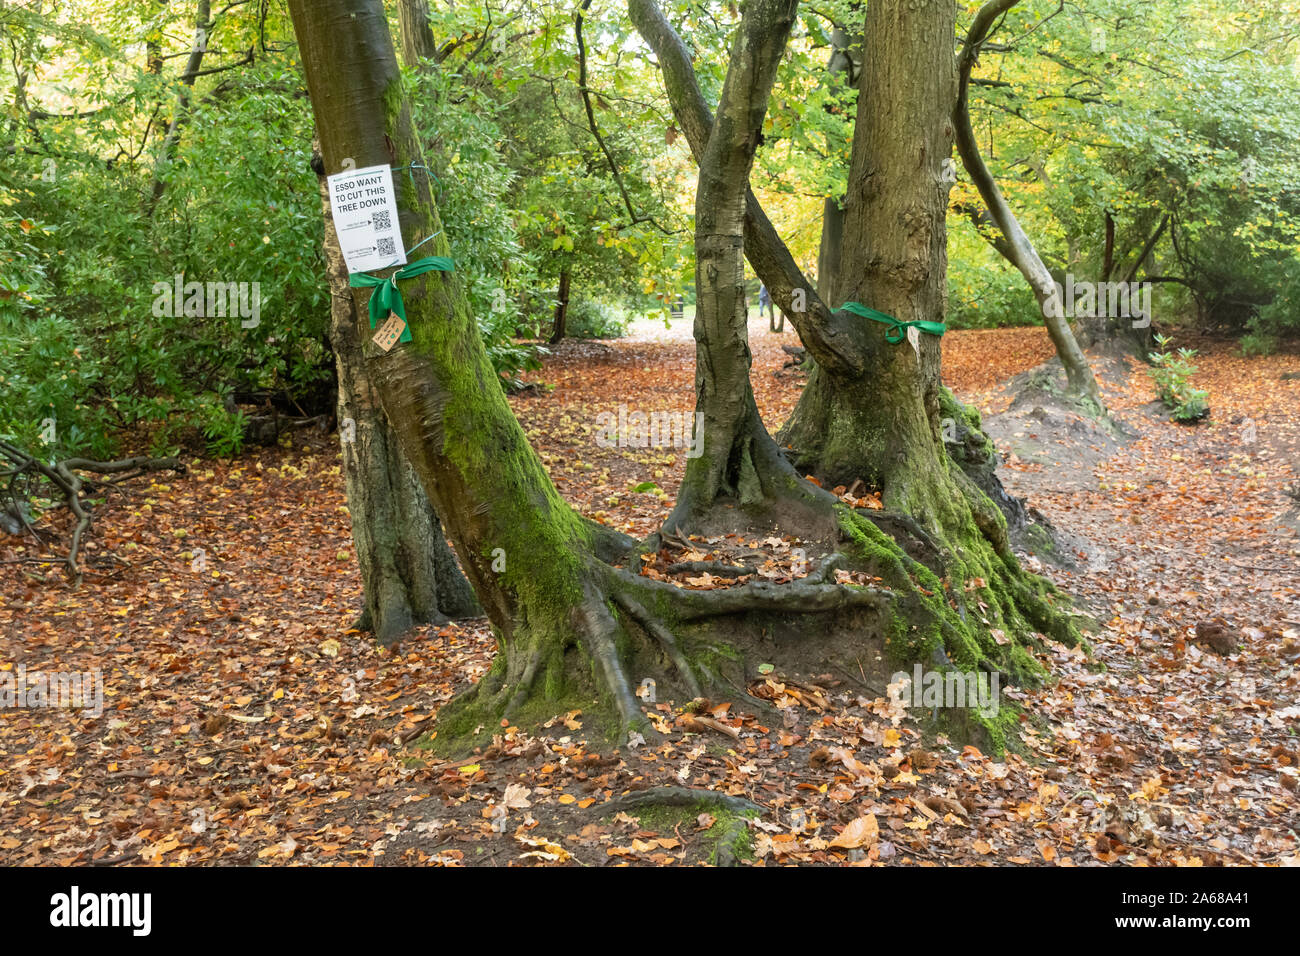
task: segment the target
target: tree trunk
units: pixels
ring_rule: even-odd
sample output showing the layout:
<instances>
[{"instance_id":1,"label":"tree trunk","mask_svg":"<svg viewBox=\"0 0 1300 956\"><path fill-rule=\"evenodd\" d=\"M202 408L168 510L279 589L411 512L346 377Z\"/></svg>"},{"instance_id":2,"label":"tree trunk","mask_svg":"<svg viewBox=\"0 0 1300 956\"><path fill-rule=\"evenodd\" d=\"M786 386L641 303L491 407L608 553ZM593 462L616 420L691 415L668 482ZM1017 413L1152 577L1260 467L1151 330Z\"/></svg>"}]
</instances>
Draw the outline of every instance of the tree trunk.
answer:
<instances>
[{"instance_id":1,"label":"tree trunk","mask_svg":"<svg viewBox=\"0 0 1300 956\"><path fill-rule=\"evenodd\" d=\"M559 278L559 287L557 293L557 301L554 313L552 332L547 344L556 345L566 336L566 324L570 295L571 270L567 266L561 270Z\"/></svg>"},{"instance_id":2,"label":"tree trunk","mask_svg":"<svg viewBox=\"0 0 1300 956\"><path fill-rule=\"evenodd\" d=\"M834 290L839 272L843 236L844 212L840 197L828 196L824 199L823 210L822 232L819 247L817 269L817 293L824 302L832 303L836 301ZM832 31L832 50L827 69L833 78L843 74L851 83L855 67L851 52L849 35L837 25Z\"/></svg>"},{"instance_id":3,"label":"tree trunk","mask_svg":"<svg viewBox=\"0 0 1300 956\"><path fill-rule=\"evenodd\" d=\"M1103 260L1101 270L1101 282L1108 282L1113 272L1114 266L1115 236L1115 221L1111 212L1108 208L1104 213L1104 243Z\"/></svg>"},{"instance_id":4,"label":"tree trunk","mask_svg":"<svg viewBox=\"0 0 1300 956\"><path fill-rule=\"evenodd\" d=\"M325 220L324 251L331 294L331 340L337 364L339 433L342 445L344 479L355 547L362 577L364 608L357 625L384 645L395 643L417 624L438 623L479 613L474 595L449 548L438 517L405 457L383 412L377 392L367 375L364 346L330 209L324 176L319 181Z\"/></svg>"},{"instance_id":5,"label":"tree trunk","mask_svg":"<svg viewBox=\"0 0 1300 956\"><path fill-rule=\"evenodd\" d=\"M1011 551L1004 516L949 454L942 439L951 434L956 444L966 436L989 454L956 456L963 464L978 458L971 472L988 477L991 445L979 430L978 414L962 407L940 383L938 338L920 333L915 345L887 343L884 326L843 311L833 313L810 290L751 193L746 197L745 250L757 274L773 291L804 287L813 306L795 325L817 361L795 413L782 437L793 446L799 466L815 472L825 486L862 481L880 490L895 522L909 522L950 557L952 578L986 582L993 614L1023 634L1026 618L1066 640L1073 628L1037 592L1046 585L1022 573ZM951 44L955 10L944 0L880 0L867 6L852 164L846 198L846 220L837 297L861 301L905 321L942 321L946 294L946 179L943 162L951 155L951 112L956 96L956 63ZM694 476L709 475L721 456L737 476L738 501L718 498L724 505L753 503L761 495L786 503L785 509L768 507L769 516L788 521L802 508L805 534L814 534L822 500L767 455L766 431L754 428L748 447L706 436L705 453ZM687 49L653 0L627 0L635 25L657 55L675 114L701 167L713 117L696 81ZM667 526L701 511L709 488L693 489L687 481ZM696 324L697 340L703 338L696 376L713 374L714 329ZM736 420L749 421L743 410L746 392L732 397Z\"/></svg>"},{"instance_id":6,"label":"tree trunk","mask_svg":"<svg viewBox=\"0 0 1300 956\"><path fill-rule=\"evenodd\" d=\"M402 44L402 62L409 69L420 69L423 60L437 60L437 46L429 21L429 9L428 0L399 0L398 7L399 30Z\"/></svg>"},{"instance_id":7,"label":"tree trunk","mask_svg":"<svg viewBox=\"0 0 1300 956\"><path fill-rule=\"evenodd\" d=\"M1077 316L1075 322L1080 342L1089 348L1100 347L1147 362L1154 347L1154 332L1149 315L1145 317L1145 323L1135 323L1130 317L1101 315ZM1139 272L1169 225L1169 216L1165 214L1143 243L1135 260L1119 281L1131 287L1136 282ZM1108 214L1107 219L1108 248L1115 224ZM1103 270L1105 282L1111 273ZM1108 257L1113 259L1113 251Z\"/></svg>"},{"instance_id":8,"label":"tree trunk","mask_svg":"<svg viewBox=\"0 0 1300 956\"><path fill-rule=\"evenodd\" d=\"M695 240L697 301L695 322L697 419L703 432L700 456L688 460L685 476L667 527L707 530L718 515L729 524L734 520L725 510L737 504L750 514L752 526L791 518L786 509L797 504L808 492L776 446L759 416L749 376L752 358L748 342L748 303L744 280L748 178L775 74L793 22L797 3L790 0L754 0L754 15L745 19L731 52L731 65L699 160Z\"/></svg>"},{"instance_id":9,"label":"tree trunk","mask_svg":"<svg viewBox=\"0 0 1300 956\"><path fill-rule=\"evenodd\" d=\"M942 164L952 151L948 114L955 98L956 77L951 45L938 42L937 35L955 25L948 3L926 1L910 4L887 0L869 4L865 17L862 66L840 272L838 295L904 320L943 321L946 302L946 195ZM829 483L848 485L859 479L885 493L886 504L914 515L930 476L937 472L940 339L920 333L915 350L909 342L887 343L884 325L860 319L860 332L870 344L862 367L842 375L818 366L812 373L781 438L794 448L798 464Z\"/></svg>"},{"instance_id":10,"label":"tree trunk","mask_svg":"<svg viewBox=\"0 0 1300 956\"><path fill-rule=\"evenodd\" d=\"M844 220L844 212L838 200L832 197L826 197L823 202L823 212L822 229L818 253L817 293L826 303L835 301L834 289L838 279L841 255Z\"/></svg>"},{"instance_id":11,"label":"tree trunk","mask_svg":"<svg viewBox=\"0 0 1300 956\"><path fill-rule=\"evenodd\" d=\"M774 627L790 631L814 668L863 660L879 676L897 661L918 660L946 646L960 664L1035 669L1032 660L1003 649L966 609L967 591L986 593L963 576L950 585L865 519L822 490L793 478L783 495L820 507L839 524L849 550L828 555L816 572L786 584L755 582L712 591L684 590L618 567L619 560L640 564L626 537L583 520L559 497L497 385L458 276L429 273L401 283L413 340L374 357L366 368L404 451L439 514L498 638L499 654L480 684L438 714L438 745L489 734L503 716L531 724L562 710L583 709L588 732L618 740L631 730L654 736L632 692L632 678L651 673L659 686L689 697L716 686L742 694L757 662L785 652L770 642ZM709 137L697 204L700 358L697 386L711 450L687 476L697 486L735 479L744 487L744 460L757 472L776 447L761 429L747 381L741 234L749 214L745 183L733 177L749 168L771 80L792 18L794 0L751 0L745 5L723 91L719 122ZM380 0L289 0L327 169L336 171L349 156L359 167L416 162L420 156ZM408 241L435 234L430 254L447 255L450 251L427 182L398 185L402 232ZM840 560L851 560L885 582L883 587L839 585L831 575ZM926 533L903 514L892 517L918 549L925 551ZM1061 632L1044 604L1036 629ZM760 657L740 650L742 640L764 641ZM764 470L776 494L775 462ZM1013 623L990 607L991 623ZM358 313L364 312L365 291L355 291Z\"/></svg>"},{"instance_id":12,"label":"tree trunk","mask_svg":"<svg viewBox=\"0 0 1300 956\"><path fill-rule=\"evenodd\" d=\"M859 338L854 331L857 322L851 315L833 312L799 268L751 190L747 189L744 222L745 256L768 289L774 305L788 314L809 354L822 366L847 370L860 366ZM702 162L714 122L713 109L705 99L693 67L692 55L655 0L627 0L630 17L644 40L655 52L676 120L685 135L697 163Z\"/></svg>"},{"instance_id":13,"label":"tree trunk","mask_svg":"<svg viewBox=\"0 0 1300 956\"><path fill-rule=\"evenodd\" d=\"M401 283L413 341L369 357L366 369L401 446L436 511L441 515L464 570L494 628L500 650L490 671L473 690L439 713L439 741L470 739L505 715L536 720L577 704L610 719L616 727L650 729L633 696L619 643L628 640L605 599L620 572L598 559L626 544L622 536L584 521L557 493L509 407L484 348L459 275L430 273ZM291 0L290 8L310 92L326 171L339 171L347 158L360 168L376 165L402 166L422 160L381 0ZM429 255L451 254L428 182L397 177L399 220L407 245L430 235ZM366 315L367 290L353 290L358 316ZM359 336L371 338L365 320L358 318Z\"/></svg>"},{"instance_id":14,"label":"tree trunk","mask_svg":"<svg viewBox=\"0 0 1300 956\"><path fill-rule=\"evenodd\" d=\"M1059 359L1066 374L1068 392L1095 405L1095 413L1105 415L1105 406L1092 370L1070 328L1056 284L1004 198L980 153L970 121L968 99L970 73L993 22L1020 0L990 0L977 14L969 31L958 65L958 92L952 112L952 123L956 133L956 145L964 165L981 195L994 222L1004 235L1006 243L1001 249L1030 285Z\"/></svg>"},{"instance_id":15,"label":"tree trunk","mask_svg":"<svg viewBox=\"0 0 1300 956\"><path fill-rule=\"evenodd\" d=\"M780 436L784 445L793 445L798 464L805 470L846 485L874 470L866 464L877 451L879 435L855 427L857 404L871 401L867 373L869 353L878 347L880 333L849 312L834 312L797 267L751 190L747 195L744 238L747 258L778 304L789 313L812 361L807 386L795 415ZM697 82L690 52L654 0L628 0L629 11L636 28L657 55L673 110L698 162L702 159L714 116ZM782 467L784 460L768 454L765 431L754 446L778 473L778 484L804 492L802 483L790 480ZM668 526L702 504L687 498L680 498ZM982 462L971 470L983 479L997 480L980 455ZM859 79L858 115L866 109L865 84ZM1005 499L999 485L988 490ZM834 289L837 300L843 298L842 290ZM975 429L979 445L986 441ZM963 464L971 457L962 453Z\"/></svg>"},{"instance_id":16,"label":"tree trunk","mask_svg":"<svg viewBox=\"0 0 1300 956\"><path fill-rule=\"evenodd\" d=\"M146 216L151 217L166 188L165 172L172 160L179 140L179 131L189 112L191 91L200 69L211 38L210 0L198 0L196 7L194 43L182 74L172 116L155 162L149 198L146 205Z\"/></svg>"}]
</instances>

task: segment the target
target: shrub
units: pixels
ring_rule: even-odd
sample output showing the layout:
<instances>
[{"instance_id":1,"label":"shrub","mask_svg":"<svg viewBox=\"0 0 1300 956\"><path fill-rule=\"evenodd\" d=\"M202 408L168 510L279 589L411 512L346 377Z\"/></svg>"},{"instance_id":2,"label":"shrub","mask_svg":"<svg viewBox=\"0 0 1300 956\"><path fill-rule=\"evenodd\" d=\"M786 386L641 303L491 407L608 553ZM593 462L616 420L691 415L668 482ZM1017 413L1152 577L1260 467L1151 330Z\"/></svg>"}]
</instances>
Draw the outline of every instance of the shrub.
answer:
<instances>
[{"instance_id":1,"label":"shrub","mask_svg":"<svg viewBox=\"0 0 1300 956\"><path fill-rule=\"evenodd\" d=\"M1155 340L1161 351L1150 353L1152 366L1148 371L1156 385L1157 396L1171 411L1172 418L1177 421L1187 423L1199 421L1209 415L1208 392L1194 387L1190 383L1190 376L1198 370L1191 362L1197 353L1194 349L1180 348L1177 353L1170 353L1166 347L1170 340L1167 336L1157 335Z\"/></svg>"},{"instance_id":2,"label":"shrub","mask_svg":"<svg viewBox=\"0 0 1300 956\"><path fill-rule=\"evenodd\" d=\"M629 321L626 314L603 302L584 298L576 298L570 303L566 323L566 331L571 337L598 339L621 337L626 334Z\"/></svg>"}]
</instances>

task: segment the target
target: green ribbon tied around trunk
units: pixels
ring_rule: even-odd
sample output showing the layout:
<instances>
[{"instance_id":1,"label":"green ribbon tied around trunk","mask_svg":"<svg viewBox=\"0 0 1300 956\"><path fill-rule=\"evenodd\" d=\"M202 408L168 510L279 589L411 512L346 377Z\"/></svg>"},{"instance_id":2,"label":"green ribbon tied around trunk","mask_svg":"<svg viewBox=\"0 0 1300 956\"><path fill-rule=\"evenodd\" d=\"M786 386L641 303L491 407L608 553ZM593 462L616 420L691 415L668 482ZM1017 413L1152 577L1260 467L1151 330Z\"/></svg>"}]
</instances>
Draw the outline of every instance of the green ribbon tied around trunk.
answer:
<instances>
[{"instance_id":1,"label":"green ribbon tied around trunk","mask_svg":"<svg viewBox=\"0 0 1300 956\"><path fill-rule=\"evenodd\" d=\"M901 343L906 336L906 329L912 327L936 336L942 336L946 330L945 323L920 320L912 321L901 321L894 317L856 302L846 302L839 309L892 326L885 334L886 340L892 344Z\"/></svg>"},{"instance_id":2,"label":"green ribbon tied around trunk","mask_svg":"<svg viewBox=\"0 0 1300 956\"><path fill-rule=\"evenodd\" d=\"M430 256L413 261L402 267L386 278L381 278L365 273L356 273L349 276L349 286L355 288L374 287L369 302L369 319L371 329L375 329L379 321L390 313L395 313L406 323L406 315L402 296L396 284L398 280L411 278L431 271L454 272L454 264L451 258L439 256ZM410 342L412 338L408 323L399 337L399 342Z\"/></svg>"}]
</instances>

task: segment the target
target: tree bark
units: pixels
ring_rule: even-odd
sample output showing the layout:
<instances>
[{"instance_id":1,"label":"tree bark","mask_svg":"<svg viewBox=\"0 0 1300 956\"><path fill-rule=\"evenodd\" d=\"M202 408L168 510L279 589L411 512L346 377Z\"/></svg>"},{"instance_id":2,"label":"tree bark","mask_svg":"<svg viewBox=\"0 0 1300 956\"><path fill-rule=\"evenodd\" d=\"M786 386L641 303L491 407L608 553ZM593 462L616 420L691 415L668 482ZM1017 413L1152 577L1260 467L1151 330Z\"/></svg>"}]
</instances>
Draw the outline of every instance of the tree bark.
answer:
<instances>
[{"instance_id":1,"label":"tree bark","mask_svg":"<svg viewBox=\"0 0 1300 956\"><path fill-rule=\"evenodd\" d=\"M408 69L420 69L424 60L436 60L438 55L437 46L429 21L429 9L428 0L399 0L398 7L399 30L402 44L402 62Z\"/></svg>"},{"instance_id":2,"label":"tree bark","mask_svg":"<svg viewBox=\"0 0 1300 956\"><path fill-rule=\"evenodd\" d=\"M151 217L166 188L165 171L172 160L179 140L179 131L189 112L191 91L201 67L211 36L212 25L210 14L211 0L197 0L194 26L194 42L181 77L172 116L155 162L149 198L146 207L146 216Z\"/></svg>"},{"instance_id":3,"label":"tree bark","mask_svg":"<svg viewBox=\"0 0 1300 956\"><path fill-rule=\"evenodd\" d=\"M822 233L819 246L817 270L817 293L824 302L837 302L834 291L839 272L843 237L844 211L840 197L826 196L823 205ZM832 41L833 51L829 59L827 69L833 78L843 73L851 82L854 69L849 35L836 25L832 31Z\"/></svg>"},{"instance_id":4,"label":"tree bark","mask_svg":"<svg viewBox=\"0 0 1300 956\"><path fill-rule=\"evenodd\" d=\"M819 364L846 371L861 367L860 343L854 329L858 321L851 315L834 312L799 268L751 190L747 190L744 223L745 255L770 292L774 305L789 315L804 345ZM713 111L705 99L693 67L692 55L655 0L627 0L630 17L641 35L657 57L674 115L688 142L697 163L701 161L713 128Z\"/></svg>"},{"instance_id":5,"label":"tree bark","mask_svg":"<svg viewBox=\"0 0 1300 956\"><path fill-rule=\"evenodd\" d=\"M654 735L632 692L631 675L650 674L689 697L719 684L718 653L741 662L735 685L744 688L744 653L734 649L749 621L753 640L769 639L775 622L808 613L840 621L850 652L869 662L919 660L943 646L961 664L1035 669L1032 660L1003 649L966 609L967 592L986 592L968 581L966 560L951 579L921 563L872 523L824 491L785 472L787 494L837 521L848 550L828 556L815 573L787 584L749 583L715 591L682 590L617 566L619 560L639 564L627 538L581 518L559 497L497 384L457 274L429 273L401 283L413 340L371 358L366 367L402 448L439 514L497 636L499 653L479 685L439 711L437 743L489 734L503 716L529 723L578 707L592 731L612 720L615 740L630 730ZM717 128L709 133L697 204L701 344L698 390L713 461L688 469L689 485L746 479L740 461L777 476L776 447L761 429L748 383L741 238L749 211L743 175L749 168L771 81L793 14L795 0L753 0L745 5L725 83ZM327 169L336 171L348 157L359 167L419 161L420 153L380 0L289 0ZM1027 630L1016 608L1034 608L1033 628L1068 640L1069 622L1042 602L1022 601L1029 585L1000 576L990 587L1005 587L1006 605L993 595L978 619ZM398 180L402 232L407 241L432 235L430 254L450 254L429 185ZM830 573L847 557L885 581L885 587L850 587L836 583ZM891 518L923 552L929 535L905 514ZM364 313L366 290L355 290L357 314ZM815 637L817 624L794 630ZM953 13L948 11L946 39L950 44ZM731 626L711 626L723 616Z\"/></svg>"},{"instance_id":6,"label":"tree bark","mask_svg":"<svg viewBox=\"0 0 1300 956\"><path fill-rule=\"evenodd\" d=\"M557 344L566 336L567 315L570 297L571 270L567 266L560 271L556 305L554 313L552 331L547 343L553 345Z\"/></svg>"},{"instance_id":7,"label":"tree bark","mask_svg":"<svg viewBox=\"0 0 1300 956\"><path fill-rule=\"evenodd\" d=\"M440 520L399 446L398 440L384 415L377 391L367 375L364 345L329 204L325 176L320 177L320 188L325 221L324 251L331 294L331 339L337 365L339 430L342 446L344 479L353 536L363 584L363 610L357 625L384 645L395 643L417 624L437 623L478 614L478 604L445 539Z\"/></svg>"},{"instance_id":8,"label":"tree bark","mask_svg":"<svg viewBox=\"0 0 1300 956\"><path fill-rule=\"evenodd\" d=\"M887 0L867 5L859 93L837 297L867 305L902 320L943 321L946 302L946 184L942 164L951 152L951 128L948 117L957 89L951 44L939 43L937 34L956 25L953 13L943 2L905 3ZM915 345L886 343L884 325L861 319L855 331L865 340L867 357L861 369L844 374L820 365L810 373L805 390L780 438L793 449L798 465L830 484L850 484L859 479L883 492L888 505L916 515L923 502L913 500L938 468L939 338L919 334Z\"/></svg>"},{"instance_id":9,"label":"tree bark","mask_svg":"<svg viewBox=\"0 0 1300 956\"><path fill-rule=\"evenodd\" d=\"M952 117L957 149L994 222L1007 240L1001 250L1029 283L1066 376L1068 392L1093 404L1098 414L1105 414L1104 402L1090 366L1070 328L1056 284L1004 198L980 153L970 121L968 95L971 70L994 21L1020 0L991 0L978 11L967 36L958 64L958 90Z\"/></svg>"},{"instance_id":10,"label":"tree bark","mask_svg":"<svg viewBox=\"0 0 1300 956\"><path fill-rule=\"evenodd\" d=\"M598 558L626 546L625 538L582 520L559 496L510 409L486 354L459 275L430 273L401 283L413 341L368 358L366 369L404 453L445 527L497 636L499 652L491 670L471 692L439 714L440 739L470 738L505 714L517 715L539 702L548 715L571 700L607 714L622 728L650 728L633 695L619 643L626 638L605 597L618 572ZM339 171L347 158L360 168L376 165L402 166L422 160L381 0L289 0L327 171ZM397 177L399 220L407 244L431 235L428 254L446 256L451 253L428 182ZM371 336L365 322L367 290L353 290L361 338Z\"/></svg>"},{"instance_id":11,"label":"tree bark","mask_svg":"<svg viewBox=\"0 0 1300 956\"><path fill-rule=\"evenodd\" d=\"M695 211L696 311L695 319L697 420L702 431L702 455L689 459L679 496L666 526L704 529L720 503L736 504L758 515L799 496L801 481L781 455L759 416L749 376L752 358L748 342L748 302L744 281L748 180L766 112L769 95L794 19L797 0L752 0L731 50L731 60L716 112L700 155Z\"/></svg>"},{"instance_id":12,"label":"tree bark","mask_svg":"<svg viewBox=\"0 0 1300 956\"><path fill-rule=\"evenodd\" d=\"M1115 222L1111 212L1108 208L1104 214L1104 241L1103 260L1101 270L1101 282L1109 282L1114 267L1115 237Z\"/></svg>"}]
</instances>

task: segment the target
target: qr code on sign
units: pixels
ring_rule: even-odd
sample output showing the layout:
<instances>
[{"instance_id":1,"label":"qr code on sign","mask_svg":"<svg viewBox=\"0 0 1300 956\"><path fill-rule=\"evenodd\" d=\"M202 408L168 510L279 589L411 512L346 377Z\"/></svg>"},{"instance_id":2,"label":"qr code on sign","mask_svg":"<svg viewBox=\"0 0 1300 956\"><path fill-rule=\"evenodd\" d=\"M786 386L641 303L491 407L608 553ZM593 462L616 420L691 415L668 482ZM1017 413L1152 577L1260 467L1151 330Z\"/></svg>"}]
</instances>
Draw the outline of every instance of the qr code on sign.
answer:
<instances>
[{"instance_id":1,"label":"qr code on sign","mask_svg":"<svg viewBox=\"0 0 1300 956\"><path fill-rule=\"evenodd\" d=\"M381 237L377 239L377 254L381 256L390 256L395 255L395 247L394 240L390 237Z\"/></svg>"},{"instance_id":2,"label":"qr code on sign","mask_svg":"<svg viewBox=\"0 0 1300 956\"><path fill-rule=\"evenodd\" d=\"M391 229L391 215L389 210L377 211L372 214L372 226L377 231L385 231Z\"/></svg>"}]
</instances>

